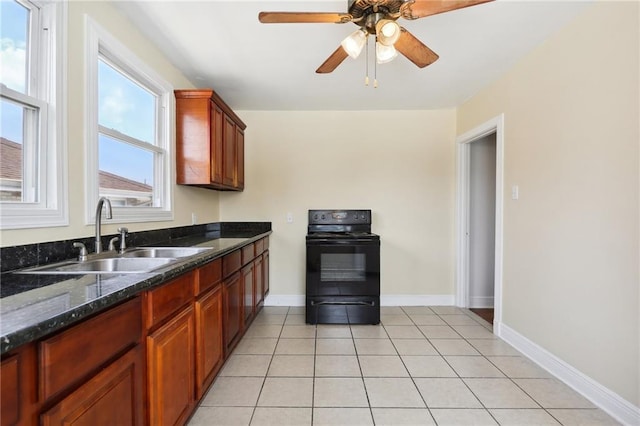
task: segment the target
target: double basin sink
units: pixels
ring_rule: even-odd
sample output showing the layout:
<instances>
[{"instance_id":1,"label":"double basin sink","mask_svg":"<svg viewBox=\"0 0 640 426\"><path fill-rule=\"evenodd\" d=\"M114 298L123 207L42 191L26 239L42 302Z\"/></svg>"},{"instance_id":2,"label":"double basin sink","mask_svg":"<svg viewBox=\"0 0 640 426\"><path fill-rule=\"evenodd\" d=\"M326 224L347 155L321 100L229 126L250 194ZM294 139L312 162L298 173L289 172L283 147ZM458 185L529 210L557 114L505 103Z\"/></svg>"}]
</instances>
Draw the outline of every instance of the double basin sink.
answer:
<instances>
[{"instance_id":1,"label":"double basin sink","mask_svg":"<svg viewBox=\"0 0 640 426\"><path fill-rule=\"evenodd\" d=\"M68 261L24 270L19 272L26 274L103 274L142 273L149 272L178 261L182 258L192 256L212 249L210 248L184 247L142 247L129 249L121 254L114 252L105 252L83 261Z\"/></svg>"}]
</instances>

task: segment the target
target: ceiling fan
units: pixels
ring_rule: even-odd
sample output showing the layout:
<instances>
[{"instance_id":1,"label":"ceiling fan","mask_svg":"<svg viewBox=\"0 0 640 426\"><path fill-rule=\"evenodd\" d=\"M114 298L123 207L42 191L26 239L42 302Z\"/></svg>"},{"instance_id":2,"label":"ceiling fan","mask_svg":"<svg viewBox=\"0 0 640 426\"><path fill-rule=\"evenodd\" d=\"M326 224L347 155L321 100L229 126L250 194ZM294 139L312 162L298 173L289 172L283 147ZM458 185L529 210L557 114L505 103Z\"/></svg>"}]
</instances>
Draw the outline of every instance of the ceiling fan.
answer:
<instances>
[{"instance_id":1,"label":"ceiling fan","mask_svg":"<svg viewBox=\"0 0 640 426\"><path fill-rule=\"evenodd\" d=\"M259 12L259 20L262 23L346 23L351 22L361 27L343 40L341 44L316 71L316 73L331 73L349 56L356 58L362 50L370 34L376 38L376 56L378 64L392 60L399 52L420 68L424 68L437 60L439 56L404 28L398 25L396 21L400 18L412 20L488 2L494 0L348 0L348 13L314 12Z\"/></svg>"}]
</instances>

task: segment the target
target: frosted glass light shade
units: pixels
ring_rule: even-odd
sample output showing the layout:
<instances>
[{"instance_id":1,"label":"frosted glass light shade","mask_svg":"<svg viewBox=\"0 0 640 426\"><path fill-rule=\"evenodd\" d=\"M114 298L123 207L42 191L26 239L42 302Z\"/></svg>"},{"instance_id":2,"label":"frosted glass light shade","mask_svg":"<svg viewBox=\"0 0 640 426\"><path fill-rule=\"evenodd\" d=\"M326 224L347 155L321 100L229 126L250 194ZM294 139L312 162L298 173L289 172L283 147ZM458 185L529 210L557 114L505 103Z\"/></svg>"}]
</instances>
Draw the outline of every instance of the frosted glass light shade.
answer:
<instances>
[{"instance_id":1,"label":"frosted glass light shade","mask_svg":"<svg viewBox=\"0 0 640 426\"><path fill-rule=\"evenodd\" d=\"M358 57L362 50L365 44L367 36L366 32L360 29L359 29L347 37L342 41L341 45L350 57L354 59Z\"/></svg>"},{"instance_id":2,"label":"frosted glass light shade","mask_svg":"<svg viewBox=\"0 0 640 426\"><path fill-rule=\"evenodd\" d=\"M391 46L397 41L400 36L401 32L400 26L394 21L385 19L379 20L376 25L376 29L377 41L386 46Z\"/></svg>"},{"instance_id":3,"label":"frosted glass light shade","mask_svg":"<svg viewBox=\"0 0 640 426\"><path fill-rule=\"evenodd\" d=\"M391 61L399 54L393 45L387 46L384 45L379 42L376 42L376 59L378 64L386 63Z\"/></svg>"}]
</instances>

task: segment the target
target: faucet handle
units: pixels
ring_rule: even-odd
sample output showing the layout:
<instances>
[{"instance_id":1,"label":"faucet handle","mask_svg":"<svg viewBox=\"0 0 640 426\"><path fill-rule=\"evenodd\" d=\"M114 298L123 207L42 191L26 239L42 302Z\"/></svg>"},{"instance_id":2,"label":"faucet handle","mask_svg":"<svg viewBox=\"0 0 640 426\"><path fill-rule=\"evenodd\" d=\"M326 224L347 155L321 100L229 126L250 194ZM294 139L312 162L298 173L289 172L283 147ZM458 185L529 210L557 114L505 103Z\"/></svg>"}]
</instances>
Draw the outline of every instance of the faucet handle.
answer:
<instances>
[{"instance_id":1,"label":"faucet handle","mask_svg":"<svg viewBox=\"0 0 640 426\"><path fill-rule=\"evenodd\" d=\"M83 243L79 242L74 242L73 245L74 248L80 248L79 253L78 260L80 261L84 261L87 259L88 253L86 246Z\"/></svg>"}]
</instances>

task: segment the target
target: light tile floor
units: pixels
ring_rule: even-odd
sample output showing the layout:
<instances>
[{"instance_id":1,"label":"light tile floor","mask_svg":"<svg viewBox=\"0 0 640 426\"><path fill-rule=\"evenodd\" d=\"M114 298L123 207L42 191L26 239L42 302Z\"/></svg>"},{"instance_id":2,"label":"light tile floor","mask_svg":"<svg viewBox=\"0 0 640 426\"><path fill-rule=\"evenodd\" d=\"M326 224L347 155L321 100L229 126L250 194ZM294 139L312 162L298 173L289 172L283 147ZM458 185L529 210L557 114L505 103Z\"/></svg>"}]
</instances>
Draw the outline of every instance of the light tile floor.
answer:
<instances>
[{"instance_id":1,"label":"light tile floor","mask_svg":"<svg viewBox=\"0 0 640 426\"><path fill-rule=\"evenodd\" d=\"M305 325L304 307L264 307L236 348L190 421L189 426L240 425L504 425L614 425L619 423L492 334L490 325L470 311L453 307L381 307L381 325Z\"/></svg>"}]
</instances>

